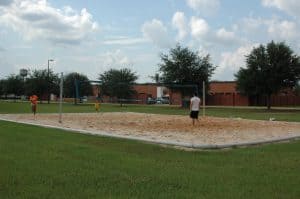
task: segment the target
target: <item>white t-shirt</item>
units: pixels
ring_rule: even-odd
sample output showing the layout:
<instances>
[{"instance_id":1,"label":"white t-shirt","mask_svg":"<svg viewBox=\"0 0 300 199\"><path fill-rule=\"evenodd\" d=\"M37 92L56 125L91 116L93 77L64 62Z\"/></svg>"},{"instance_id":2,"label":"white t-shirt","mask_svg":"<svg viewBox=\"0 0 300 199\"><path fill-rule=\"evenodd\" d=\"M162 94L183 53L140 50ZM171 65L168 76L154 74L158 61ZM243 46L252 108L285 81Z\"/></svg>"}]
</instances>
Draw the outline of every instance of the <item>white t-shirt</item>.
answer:
<instances>
[{"instance_id":1,"label":"white t-shirt","mask_svg":"<svg viewBox=\"0 0 300 199\"><path fill-rule=\"evenodd\" d=\"M193 97L192 97L190 101L191 105L191 110L194 111L199 111L199 106L201 101L199 97L195 96Z\"/></svg>"}]
</instances>

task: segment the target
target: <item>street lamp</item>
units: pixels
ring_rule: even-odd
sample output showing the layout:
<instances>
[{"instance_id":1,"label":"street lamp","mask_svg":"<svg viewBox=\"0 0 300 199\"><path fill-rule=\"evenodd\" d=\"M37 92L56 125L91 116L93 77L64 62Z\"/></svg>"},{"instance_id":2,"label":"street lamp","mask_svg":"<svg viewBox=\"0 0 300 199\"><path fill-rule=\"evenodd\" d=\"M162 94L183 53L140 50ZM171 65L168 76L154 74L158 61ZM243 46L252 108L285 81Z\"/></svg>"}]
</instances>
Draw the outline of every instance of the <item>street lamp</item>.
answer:
<instances>
[{"instance_id":1,"label":"street lamp","mask_svg":"<svg viewBox=\"0 0 300 199\"><path fill-rule=\"evenodd\" d=\"M49 62L53 62L55 60L51 59L48 59L48 69L47 78L48 82L47 83L48 87L47 91L48 89L48 105L50 102L50 85L49 70Z\"/></svg>"},{"instance_id":2,"label":"street lamp","mask_svg":"<svg viewBox=\"0 0 300 199\"><path fill-rule=\"evenodd\" d=\"M23 92L24 96L23 94L22 99L25 99L25 94L26 96L25 89L25 78L28 74L28 70L23 68L24 69L20 69L20 75L23 79L23 90L24 94Z\"/></svg>"}]
</instances>

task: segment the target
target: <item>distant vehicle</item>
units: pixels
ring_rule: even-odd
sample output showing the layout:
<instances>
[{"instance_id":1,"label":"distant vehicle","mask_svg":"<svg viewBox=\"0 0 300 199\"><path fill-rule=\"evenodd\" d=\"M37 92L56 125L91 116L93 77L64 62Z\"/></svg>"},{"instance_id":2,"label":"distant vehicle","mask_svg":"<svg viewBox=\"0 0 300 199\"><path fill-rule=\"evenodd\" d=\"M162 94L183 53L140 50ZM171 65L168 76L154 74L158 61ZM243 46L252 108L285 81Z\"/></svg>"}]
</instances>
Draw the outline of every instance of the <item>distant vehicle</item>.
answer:
<instances>
[{"instance_id":1,"label":"distant vehicle","mask_svg":"<svg viewBox=\"0 0 300 199\"><path fill-rule=\"evenodd\" d=\"M150 97L147 99L147 104L155 104L156 102L156 100Z\"/></svg>"},{"instance_id":2,"label":"distant vehicle","mask_svg":"<svg viewBox=\"0 0 300 199\"><path fill-rule=\"evenodd\" d=\"M84 97L80 97L80 101L79 102L81 103L89 101L88 100L87 96L82 96Z\"/></svg>"},{"instance_id":3,"label":"distant vehicle","mask_svg":"<svg viewBox=\"0 0 300 199\"><path fill-rule=\"evenodd\" d=\"M159 104L169 104L169 98L167 97L160 97L156 99L156 103Z\"/></svg>"}]
</instances>

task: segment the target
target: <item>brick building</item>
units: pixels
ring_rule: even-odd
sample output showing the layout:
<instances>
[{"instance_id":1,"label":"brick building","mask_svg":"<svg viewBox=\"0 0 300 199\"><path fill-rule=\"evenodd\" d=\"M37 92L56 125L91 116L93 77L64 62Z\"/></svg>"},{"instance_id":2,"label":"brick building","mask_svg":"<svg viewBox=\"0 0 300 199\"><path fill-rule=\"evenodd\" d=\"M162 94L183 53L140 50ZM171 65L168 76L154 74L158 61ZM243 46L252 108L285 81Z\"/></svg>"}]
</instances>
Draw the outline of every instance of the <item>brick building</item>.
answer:
<instances>
[{"instance_id":1,"label":"brick building","mask_svg":"<svg viewBox=\"0 0 300 199\"><path fill-rule=\"evenodd\" d=\"M236 82L232 81L225 81L221 82L215 81L213 81L209 83L209 90L206 102L207 105L211 105L230 106L247 106L249 105L249 101L248 97L240 94L236 89Z\"/></svg>"},{"instance_id":2,"label":"brick building","mask_svg":"<svg viewBox=\"0 0 300 199\"><path fill-rule=\"evenodd\" d=\"M209 89L208 94L206 97L206 105L223 106L266 106L266 99L264 96L254 97L250 97L243 95L236 90L236 81L213 81L209 83ZM133 102L141 104L146 104L148 98L156 98L164 96L168 96L171 105L182 105L182 98L181 93L169 89L165 87L161 84L151 83L146 83L144 84L138 84L134 85L134 89L136 92L135 96L133 96ZM296 96L290 89L286 89L281 91L277 95L272 95L271 100L272 106L300 106L300 96ZM104 102L114 102L117 101L112 99L107 96L104 96ZM94 95L96 96L99 92L98 88L94 88Z\"/></svg>"},{"instance_id":3,"label":"brick building","mask_svg":"<svg viewBox=\"0 0 300 199\"><path fill-rule=\"evenodd\" d=\"M209 86L210 90L209 89L209 94L206 101L207 105L212 105L233 106L248 106L249 104L248 97L240 95L236 90L236 82L210 82ZM163 85L152 83L145 84L138 84L134 86L136 93L135 98L139 100L139 102L144 104L147 100L148 96L152 98L162 97L157 95L159 87L163 87ZM180 92L172 90L166 88L167 94L165 94L169 96L170 104L175 105L182 105L182 96Z\"/></svg>"},{"instance_id":4,"label":"brick building","mask_svg":"<svg viewBox=\"0 0 300 199\"><path fill-rule=\"evenodd\" d=\"M212 81L209 85L210 88L206 103L209 105L235 106L267 106L267 100L266 96L247 96L243 95L236 90L236 82L232 81L222 82ZM295 94L292 89L288 88L280 91L278 93L271 96L271 106L300 106L300 97Z\"/></svg>"},{"instance_id":5,"label":"brick building","mask_svg":"<svg viewBox=\"0 0 300 199\"><path fill-rule=\"evenodd\" d=\"M160 85L150 83L146 83L144 84L140 84L134 85L134 90L136 91L136 95L135 97L138 101L138 103L142 104L146 104L147 102L148 97L153 98L157 98L157 89L159 86Z\"/></svg>"}]
</instances>

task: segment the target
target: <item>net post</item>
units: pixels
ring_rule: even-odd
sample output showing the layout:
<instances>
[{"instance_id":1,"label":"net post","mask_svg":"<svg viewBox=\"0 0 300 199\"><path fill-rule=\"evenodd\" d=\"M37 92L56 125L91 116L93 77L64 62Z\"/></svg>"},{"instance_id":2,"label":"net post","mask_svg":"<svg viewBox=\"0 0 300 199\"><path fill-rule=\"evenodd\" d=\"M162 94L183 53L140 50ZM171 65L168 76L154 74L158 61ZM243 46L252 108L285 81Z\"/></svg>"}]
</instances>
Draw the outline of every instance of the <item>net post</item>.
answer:
<instances>
[{"instance_id":1,"label":"net post","mask_svg":"<svg viewBox=\"0 0 300 199\"><path fill-rule=\"evenodd\" d=\"M205 117L205 108L206 104L205 97L205 81L203 81L203 82L202 88L203 87L202 91L203 89L202 93L203 97L202 95L203 101L203 117Z\"/></svg>"},{"instance_id":2,"label":"net post","mask_svg":"<svg viewBox=\"0 0 300 199\"><path fill-rule=\"evenodd\" d=\"M62 101L63 97L63 73L61 73L60 86L60 92L59 107L59 123L62 123L62 103L63 99Z\"/></svg>"}]
</instances>

